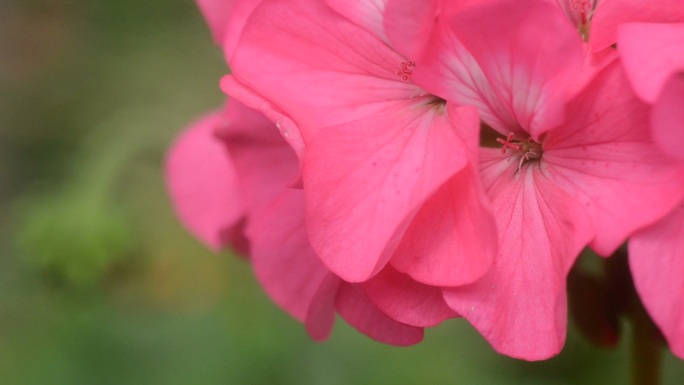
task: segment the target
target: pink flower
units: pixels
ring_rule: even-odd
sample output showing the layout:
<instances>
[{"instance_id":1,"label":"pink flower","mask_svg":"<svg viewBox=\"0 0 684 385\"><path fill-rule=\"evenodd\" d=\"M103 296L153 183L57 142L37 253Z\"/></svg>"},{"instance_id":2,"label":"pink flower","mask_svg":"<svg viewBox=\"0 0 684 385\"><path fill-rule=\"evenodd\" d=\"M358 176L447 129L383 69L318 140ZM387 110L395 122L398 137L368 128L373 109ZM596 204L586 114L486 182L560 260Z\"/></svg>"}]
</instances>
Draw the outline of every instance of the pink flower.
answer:
<instances>
[{"instance_id":1,"label":"pink flower","mask_svg":"<svg viewBox=\"0 0 684 385\"><path fill-rule=\"evenodd\" d=\"M348 282L366 282L388 266L423 284L434 286L451 286L471 282L483 275L489 267L496 247L492 219L476 180L477 172L472 161L477 145L478 118L473 110L453 107L426 93L412 81L412 73L420 64L407 59L388 46L378 23L381 9L369 5L355 14L353 22L316 0L266 1L252 14L233 57L234 82L227 82L228 92L247 101L243 86L251 89L264 98L247 103L269 115L273 110L295 123L298 129L285 131L289 140L300 144L294 147L302 154L302 179L306 201L306 223L311 244L319 257L333 272Z\"/></svg>"},{"instance_id":2,"label":"pink flower","mask_svg":"<svg viewBox=\"0 0 684 385\"><path fill-rule=\"evenodd\" d=\"M288 187L298 174L298 162L294 153L278 133L274 125L263 116L232 100L225 111L213 114L192 125L171 150L167 163L167 172L172 198L183 219L191 229L197 223L202 224L200 238L214 248L224 245L223 239L216 239L214 235L225 233L227 228L241 231L248 244L247 250L257 278L271 298L291 315L305 324L313 339L325 339L331 331L336 310L352 325L375 340L398 345L407 345L419 342L422 338L422 328L406 325L391 319L380 311L368 298L363 287L344 282L330 272L319 260L309 245L304 222L304 196L301 190ZM232 192L232 199L226 199L226 191ZM215 214L221 214L221 221L214 220ZM187 194L188 186L192 186L192 194Z\"/></svg>"},{"instance_id":3,"label":"pink flower","mask_svg":"<svg viewBox=\"0 0 684 385\"><path fill-rule=\"evenodd\" d=\"M304 223L304 196L301 190L289 187L298 178L299 170L297 156L279 133L274 124L263 115L232 100L223 111L213 113L191 126L170 151L167 161L167 178L172 199L181 219L192 232L215 250L230 244L248 255L258 279L271 298L291 315L305 324L313 339L325 339L330 332L336 311L357 329L377 340L397 345L409 345L421 341L423 333L422 328L395 321L383 313L369 298L364 287L342 281L323 265L310 247ZM247 16L259 1L205 1L200 2L216 40L225 43L228 57ZM388 298L404 289L405 282L390 284L387 288L393 290L382 298ZM428 309L427 313L434 314L441 310L445 317L453 316L453 312L438 308L436 312Z\"/></svg>"},{"instance_id":4,"label":"pink flower","mask_svg":"<svg viewBox=\"0 0 684 385\"><path fill-rule=\"evenodd\" d=\"M272 299L305 325L313 338L322 340L330 332L336 311L362 332L378 340L399 345L416 344L422 337L423 329L455 316L465 316L500 353L529 360L544 359L558 353L564 343L566 323L566 276L581 250L588 245L601 255L609 255L633 233L676 210L662 222L633 236L630 246L632 268L641 296L679 355L684 329L677 306L684 295L675 275L684 272L678 235L683 231L684 165L665 155L652 139L672 136L672 127L684 121L677 104L684 94L679 56L663 61L673 50L662 46L647 63L660 70L655 82L633 57L664 33L681 45L681 26L618 26L640 15L651 21L663 16L651 6L642 6L635 0L527 0L524 7L514 0L417 1L413 0L344 1L338 0L202 0L200 4L235 73L222 81L222 88L254 111L233 100L224 112L199 123L170 153L169 183L181 216L195 233L216 248L231 240L243 240L258 279ZM659 144L678 158L682 136ZM648 260L655 253L663 254L672 271ZM679 2L664 0L672 15L684 11ZM611 46L618 39L627 72ZM206 173L193 172L195 163L207 166Z\"/></svg>"},{"instance_id":5,"label":"pink flower","mask_svg":"<svg viewBox=\"0 0 684 385\"><path fill-rule=\"evenodd\" d=\"M652 105L650 113L650 124L654 139L663 151L677 161L684 161L682 150L684 143L684 110L681 105L684 100L684 22L684 14L677 23L668 24L632 23L621 25L618 30L618 46L630 80L637 94L646 102ZM635 285L644 305L667 339L674 354L684 358L684 312L681 305L684 300L684 287L682 283L684 268L684 203L680 203L678 207L664 219L634 235L629 242L629 261Z\"/></svg>"},{"instance_id":6,"label":"pink flower","mask_svg":"<svg viewBox=\"0 0 684 385\"><path fill-rule=\"evenodd\" d=\"M542 1L528 2L524 8L514 1L502 1L462 11L451 17L427 49L428 60L414 72L414 78L428 90L449 101L477 106L484 122L502 135L503 150L483 148L481 152L481 178L496 213L500 251L493 268L475 284L444 290L448 305L469 320L499 352L526 359L544 359L559 352L564 341L566 318L565 278L578 254L587 244L602 255L609 255L636 229L664 215L681 199L684 192L684 170L663 157L651 142L647 128L648 110L634 95L618 62L607 65L579 92L575 91L584 58L581 39L558 8Z\"/></svg>"}]
</instances>

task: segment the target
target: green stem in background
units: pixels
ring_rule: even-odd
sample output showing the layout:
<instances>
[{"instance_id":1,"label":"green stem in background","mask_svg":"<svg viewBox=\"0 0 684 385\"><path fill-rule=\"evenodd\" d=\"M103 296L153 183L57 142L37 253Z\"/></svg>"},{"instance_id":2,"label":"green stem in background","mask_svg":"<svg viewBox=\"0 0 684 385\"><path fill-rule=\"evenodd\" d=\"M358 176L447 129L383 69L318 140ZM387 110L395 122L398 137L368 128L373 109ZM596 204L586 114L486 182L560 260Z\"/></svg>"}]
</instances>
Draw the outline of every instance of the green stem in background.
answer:
<instances>
[{"instance_id":1,"label":"green stem in background","mask_svg":"<svg viewBox=\"0 0 684 385\"><path fill-rule=\"evenodd\" d=\"M604 266L607 282L612 292L611 296L614 300L620 314L627 317L632 325L631 356L630 360L631 370L631 385L660 385L662 378L661 372L662 368L663 338L658 328L653 322L642 304L633 282L628 261L627 248L623 247L618 250L609 258L604 260Z\"/></svg>"},{"instance_id":2,"label":"green stem in background","mask_svg":"<svg viewBox=\"0 0 684 385\"><path fill-rule=\"evenodd\" d=\"M631 361L631 385L657 385L661 383L662 361L662 353L663 349L662 342L659 331L645 310L639 299L635 295L630 314L633 326L632 332Z\"/></svg>"}]
</instances>

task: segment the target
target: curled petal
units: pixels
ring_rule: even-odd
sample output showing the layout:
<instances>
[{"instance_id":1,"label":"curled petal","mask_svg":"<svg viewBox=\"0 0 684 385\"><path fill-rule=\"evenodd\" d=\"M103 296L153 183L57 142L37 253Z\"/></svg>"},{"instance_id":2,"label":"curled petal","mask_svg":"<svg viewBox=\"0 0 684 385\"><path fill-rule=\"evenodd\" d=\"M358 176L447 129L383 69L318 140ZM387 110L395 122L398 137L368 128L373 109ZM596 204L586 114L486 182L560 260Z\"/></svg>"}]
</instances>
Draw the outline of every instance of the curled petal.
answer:
<instances>
[{"instance_id":1,"label":"curled petal","mask_svg":"<svg viewBox=\"0 0 684 385\"><path fill-rule=\"evenodd\" d=\"M391 267L388 266L371 279L362 285L367 295L376 307L385 314L398 322L417 327L428 327L437 325L446 319L456 317L456 313L446 305L442 295L442 288L421 284L405 274L400 273Z\"/></svg>"},{"instance_id":2,"label":"curled petal","mask_svg":"<svg viewBox=\"0 0 684 385\"><path fill-rule=\"evenodd\" d=\"M351 325L361 332L374 339L381 342L398 346L406 346L413 345L420 342L423 337L423 329L403 324L391 319L377 309L368 298L361 286L352 284L342 284L337 294L336 307L341 316Z\"/></svg>"}]
</instances>

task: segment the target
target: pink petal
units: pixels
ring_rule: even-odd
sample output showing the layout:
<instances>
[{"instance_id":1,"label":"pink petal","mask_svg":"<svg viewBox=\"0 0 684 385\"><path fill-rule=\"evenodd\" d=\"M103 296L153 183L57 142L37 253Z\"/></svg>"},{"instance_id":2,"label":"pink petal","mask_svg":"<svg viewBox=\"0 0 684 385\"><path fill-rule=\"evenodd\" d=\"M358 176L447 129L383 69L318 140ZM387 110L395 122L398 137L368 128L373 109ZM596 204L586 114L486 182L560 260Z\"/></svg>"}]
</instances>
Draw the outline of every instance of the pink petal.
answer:
<instances>
[{"instance_id":1,"label":"pink petal","mask_svg":"<svg viewBox=\"0 0 684 385\"><path fill-rule=\"evenodd\" d=\"M636 98L627 81L623 70L617 62L606 68L575 100L568 104L568 122L548 133L545 143L543 159L553 165L558 174L557 182L583 202L596 227L597 235L590 245L600 254L609 255L635 230L667 214L684 196L684 168L664 156L651 141L648 126L648 107Z\"/></svg>"},{"instance_id":2,"label":"pink petal","mask_svg":"<svg viewBox=\"0 0 684 385\"><path fill-rule=\"evenodd\" d=\"M299 125L305 143L322 127L376 115L391 106L393 101L406 99L424 92L412 83L401 81L406 68L406 60L375 37L334 11L318 0L294 0L285 2L266 2L255 11L244 31L239 47L235 52L232 63L234 76L240 81L280 107Z\"/></svg>"},{"instance_id":3,"label":"pink petal","mask_svg":"<svg viewBox=\"0 0 684 385\"><path fill-rule=\"evenodd\" d=\"M512 131L518 134L522 134L523 130L519 128L505 105L497 96L475 59L466 49L461 42L456 39L450 30L440 30L434 39L431 39L425 53L422 65L417 66L413 76L416 82L432 93L461 105L469 105L477 108L483 121L492 127L506 133Z\"/></svg>"},{"instance_id":4,"label":"pink petal","mask_svg":"<svg viewBox=\"0 0 684 385\"><path fill-rule=\"evenodd\" d=\"M251 241L251 259L256 276L264 289L272 300L299 321L305 321L310 308L319 290L330 273L317 257L309 245L304 222L304 191L282 188L280 196L258 215L251 215L247 233Z\"/></svg>"},{"instance_id":5,"label":"pink petal","mask_svg":"<svg viewBox=\"0 0 684 385\"><path fill-rule=\"evenodd\" d=\"M673 353L684 360L684 308L682 304L684 300L684 247L684 205L680 204L671 214L656 224L635 234L629 242L629 261L635 285L644 305L653 319L665 336Z\"/></svg>"},{"instance_id":6,"label":"pink petal","mask_svg":"<svg viewBox=\"0 0 684 385\"><path fill-rule=\"evenodd\" d=\"M341 280L333 274L329 273L312 300L307 314L305 323L307 332L311 338L317 341L322 341L328 338L334 325L336 312L335 307L336 298L339 287L343 284Z\"/></svg>"},{"instance_id":7,"label":"pink petal","mask_svg":"<svg viewBox=\"0 0 684 385\"><path fill-rule=\"evenodd\" d=\"M384 23L386 34L394 47L403 54L419 63L421 59L435 28L437 27L437 18L441 1L437 0L386 0Z\"/></svg>"},{"instance_id":8,"label":"pink petal","mask_svg":"<svg viewBox=\"0 0 684 385\"><path fill-rule=\"evenodd\" d=\"M597 8L593 17L591 25L590 43L593 51L598 51L608 47L615 43L618 39L618 28L621 24L634 22L667 23L684 22L684 3L680 0L661 0L655 1L633 0L606 0ZM647 50L648 55L642 55L642 59L647 59L651 51ZM619 48L622 49L621 43Z\"/></svg>"},{"instance_id":9,"label":"pink petal","mask_svg":"<svg viewBox=\"0 0 684 385\"><path fill-rule=\"evenodd\" d=\"M670 156L684 162L684 108L682 108L682 101L684 101L684 72L680 72L672 76L665 84L658 100L654 106L651 113L651 124L654 141Z\"/></svg>"},{"instance_id":10,"label":"pink petal","mask_svg":"<svg viewBox=\"0 0 684 385\"><path fill-rule=\"evenodd\" d=\"M227 28L227 24L231 10L234 6L235 0L196 0L197 3L210 28L213 38L218 45L222 45Z\"/></svg>"},{"instance_id":11,"label":"pink petal","mask_svg":"<svg viewBox=\"0 0 684 385\"><path fill-rule=\"evenodd\" d=\"M428 327L437 325L446 319L456 317L456 313L447 306L443 298L441 288L422 284L388 266L375 276L363 284L366 294L374 305L387 316L398 322L417 327Z\"/></svg>"},{"instance_id":12,"label":"pink petal","mask_svg":"<svg viewBox=\"0 0 684 385\"><path fill-rule=\"evenodd\" d=\"M425 284L439 286L457 286L472 282L480 278L489 268L497 251L497 238L494 219L489 208L489 202L480 187L478 170L471 162L466 168L454 176L426 201L409 226L396 252L392 257L392 265L398 270ZM455 108L452 104L447 104L447 111L450 122L464 141L466 148L472 150L470 159L476 159L479 144L478 115L474 109L466 107Z\"/></svg>"},{"instance_id":13,"label":"pink petal","mask_svg":"<svg viewBox=\"0 0 684 385\"><path fill-rule=\"evenodd\" d=\"M566 91L574 81L582 66L583 58L582 44L573 28L557 6L541 1L528 3L523 8L518 1L504 1L466 9L457 13L449 22L449 30L432 43L426 65L417 67L413 77L428 90L459 104L476 106L485 122L500 132L522 134L525 130L537 139L544 131L561 123L564 118L563 102L567 96Z\"/></svg>"},{"instance_id":14,"label":"pink petal","mask_svg":"<svg viewBox=\"0 0 684 385\"><path fill-rule=\"evenodd\" d=\"M655 103L665 83L674 72L684 71L684 23L676 24L644 24L637 23L622 25L618 30L618 41L623 62L630 80L639 97L649 103Z\"/></svg>"},{"instance_id":15,"label":"pink petal","mask_svg":"<svg viewBox=\"0 0 684 385\"><path fill-rule=\"evenodd\" d=\"M488 207L489 203L480 189L476 171L464 170L443 185L437 193L428 199L412 221L391 261L392 266L421 283L438 286L457 286L473 282L483 276L491 266L497 251L497 237L494 218Z\"/></svg>"},{"instance_id":16,"label":"pink petal","mask_svg":"<svg viewBox=\"0 0 684 385\"><path fill-rule=\"evenodd\" d=\"M243 29L249 17L253 11L264 0L196 0L211 30L214 40L218 45L224 47L226 58L229 59L236 47Z\"/></svg>"},{"instance_id":17,"label":"pink petal","mask_svg":"<svg viewBox=\"0 0 684 385\"><path fill-rule=\"evenodd\" d=\"M416 99L396 104L393 112L354 122L327 128L310 142L304 158L303 175L307 204L307 224L312 245L325 264L344 280L352 282L365 281L380 270L393 254L412 218L426 200L435 193L440 186L465 167L468 161L463 143L456 135L439 105L431 106L429 99Z\"/></svg>"},{"instance_id":18,"label":"pink petal","mask_svg":"<svg viewBox=\"0 0 684 385\"><path fill-rule=\"evenodd\" d=\"M221 80L221 87L224 92L248 107L262 114L272 122L280 133L282 137L292 148L300 159L303 155L305 144L298 126L283 110L253 90L238 81L232 76L224 76Z\"/></svg>"},{"instance_id":19,"label":"pink petal","mask_svg":"<svg viewBox=\"0 0 684 385\"><path fill-rule=\"evenodd\" d=\"M326 0L328 6L339 13L383 42L389 45L389 41L386 36L383 23L384 19L383 15L386 4L389 0Z\"/></svg>"},{"instance_id":20,"label":"pink petal","mask_svg":"<svg viewBox=\"0 0 684 385\"><path fill-rule=\"evenodd\" d=\"M381 342L398 346L407 346L415 344L421 341L423 337L423 329L399 323L389 318L377 309L370 301L360 286L349 284L342 284L339 289L337 296L336 305L338 311L343 318L351 325L361 332L374 339Z\"/></svg>"},{"instance_id":21,"label":"pink petal","mask_svg":"<svg viewBox=\"0 0 684 385\"><path fill-rule=\"evenodd\" d=\"M224 52L225 56L229 63L231 62L232 53L235 51L241 36L241 34L249 18L253 12L264 0L227 0L231 1L235 4L230 11L230 17L226 24L227 25L227 29L223 43Z\"/></svg>"},{"instance_id":22,"label":"pink petal","mask_svg":"<svg viewBox=\"0 0 684 385\"><path fill-rule=\"evenodd\" d=\"M273 200L282 194L283 190L297 180L299 173L299 165L296 155L280 134L275 125L258 112L247 107L235 100L231 100L228 107L230 122L219 132L232 157L239 179L243 200L250 216L257 214L264 210L269 210Z\"/></svg>"},{"instance_id":23,"label":"pink petal","mask_svg":"<svg viewBox=\"0 0 684 385\"><path fill-rule=\"evenodd\" d=\"M444 296L450 307L470 321L499 353L528 360L546 359L558 353L564 344L567 315L565 288L566 275L578 254L594 233L586 214L580 205L562 189L557 187L542 163L530 163L519 169L510 163L510 159L494 149L483 149L481 167L484 184L491 198L498 225L500 252L491 271L475 284L444 290Z\"/></svg>"},{"instance_id":24,"label":"pink petal","mask_svg":"<svg viewBox=\"0 0 684 385\"><path fill-rule=\"evenodd\" d=\"M245 106L235 100L231 100L227 109L230 119L218 132L230 151L240 180L241 191L244 195L248 214L248 225L245 232L250 242L250 254L256 276L272 300L294 317L306 323L307 330L313 339L320 340L327 338L333 326L335 312L334 305L339 278L332 276L313 252L308 241L304 220L304 196L301 190L287 188L298 173L298 159L273 124L260 113Z\"/></svg>"},{"instance_id":25,"label":"pink petal","mask_svg":"<svg viewBox=\"0 0 684 385\"><path fill-rule=\"evenodd\" d=\"M469 7L482 5L495 0L460 0L456 1L434 0L386 0L384 19L385 31L394 48L399 52L420 63L426 48L434 37L433 33L447 20L455 13Z\"/></svg>"},{"instance_id":26,"label":"pink petal","mask_svg":"<svg viewBox=\"0 0 684 385\"><path fill-rule=\"evenodd\" d=\"M213 133L221 125L224 118L222 113L217 112L206 116L191 125L176 142L168 153L166 161L166 177L170 195L178 215L188 230L214 250L222 248L227 241L223 236L232 226L236 225L245 212L235 170L226 149Z\"/></svg>"}]
</instances>

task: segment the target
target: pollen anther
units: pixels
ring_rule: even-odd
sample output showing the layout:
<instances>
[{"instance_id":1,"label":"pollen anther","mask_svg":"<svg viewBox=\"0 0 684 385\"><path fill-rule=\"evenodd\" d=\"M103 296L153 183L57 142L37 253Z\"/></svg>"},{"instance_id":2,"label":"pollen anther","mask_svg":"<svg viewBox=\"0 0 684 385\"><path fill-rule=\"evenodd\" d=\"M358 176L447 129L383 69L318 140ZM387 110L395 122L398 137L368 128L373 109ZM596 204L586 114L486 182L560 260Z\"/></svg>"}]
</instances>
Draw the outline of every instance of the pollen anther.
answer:
<instances>
[{"instance_id":1,"label":"pollen anther","mask_svg":"<svg viewBox=\"0 0 684 385\"><path fill-rule=\"evenodd\" d=\"M542 154L542 148L541 144L535 141L530 138L522 140L516 140L514 137L514 133L509 133L505 139L497 138L498 143L502 144L502 154L505 154L507 149L510 149L517 152L522 152L518 168L518 172L524 164L530 161L541 158Z\"/></svg>"},{"instance_id":2,"label":"pollen anther","mask_svg":"<svg viewBox=\"0 0 684 385\"><path fill-rule=\"evenodd\" d=\"M400 77L400 79L404 82L408 82L411 78L412 73L414 68L415 68L415 63L411 60L405 60L407 61L402 61L400 64L400 69L395 72L396 75Z\"/></svg>"}]
</instances>

